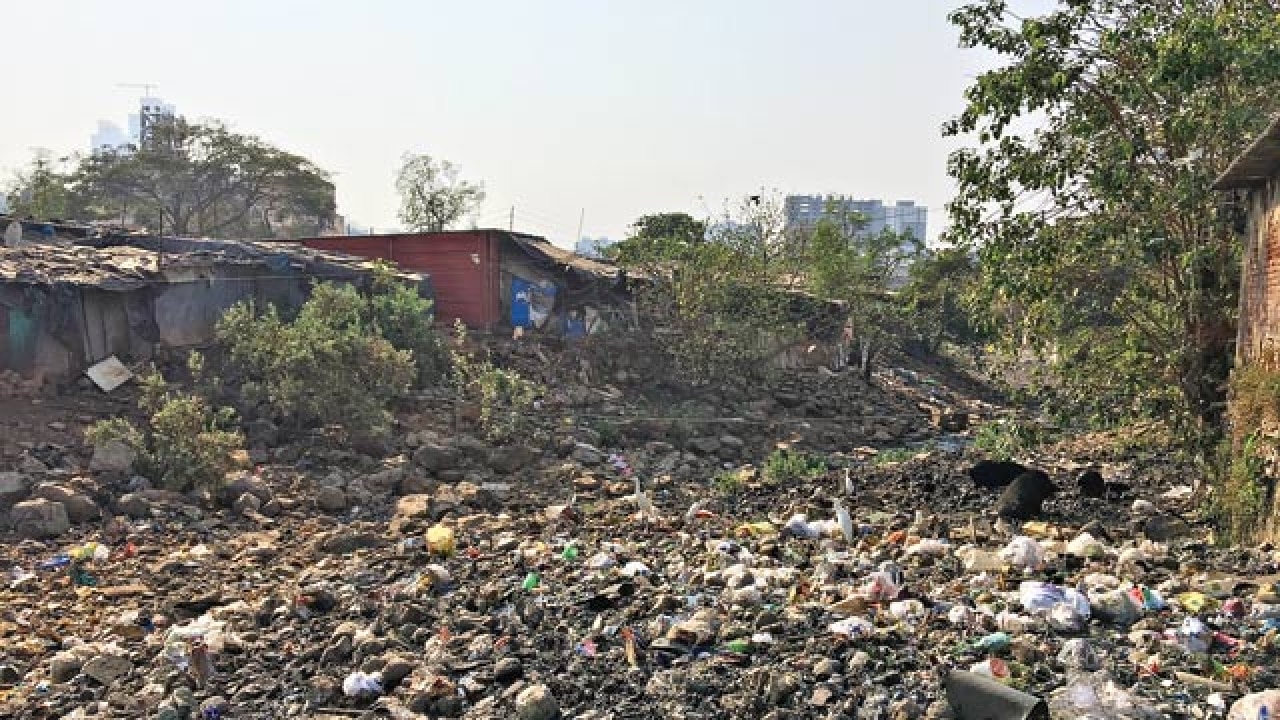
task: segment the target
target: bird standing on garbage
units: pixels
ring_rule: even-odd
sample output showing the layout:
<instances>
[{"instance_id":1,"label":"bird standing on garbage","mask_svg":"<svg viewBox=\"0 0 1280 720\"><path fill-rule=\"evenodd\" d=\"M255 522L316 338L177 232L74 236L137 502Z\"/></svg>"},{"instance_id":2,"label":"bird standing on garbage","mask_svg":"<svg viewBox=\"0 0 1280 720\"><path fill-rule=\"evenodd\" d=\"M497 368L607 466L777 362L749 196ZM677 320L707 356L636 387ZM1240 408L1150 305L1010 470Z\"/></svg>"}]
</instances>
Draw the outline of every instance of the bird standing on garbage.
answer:
<instances>
[{"instance_id":1,"label":"bird standing on garbage","mask_svg":"<svg viewBox=\"0 0 1280 720\"><path fill-rule=\"evenodd\" d=\"M652 502L647 493L643 488L639 474L634 474L634 481L635 487L633 499L637 507L637 517L646 521L654 519L655 515Z\"/></svg>"},{"instance_id":2,"label":"bird standing on garbage","mask_svg":"<svg viewBox=\"0 0 1280 720\"><path fill-rule=\"evenodd\" d=\"M854 530L851 515L842 504L838 498L834 502L834 507L840 528L847 542L852 543L854 539Z\"/></svg>"}]
</instances>

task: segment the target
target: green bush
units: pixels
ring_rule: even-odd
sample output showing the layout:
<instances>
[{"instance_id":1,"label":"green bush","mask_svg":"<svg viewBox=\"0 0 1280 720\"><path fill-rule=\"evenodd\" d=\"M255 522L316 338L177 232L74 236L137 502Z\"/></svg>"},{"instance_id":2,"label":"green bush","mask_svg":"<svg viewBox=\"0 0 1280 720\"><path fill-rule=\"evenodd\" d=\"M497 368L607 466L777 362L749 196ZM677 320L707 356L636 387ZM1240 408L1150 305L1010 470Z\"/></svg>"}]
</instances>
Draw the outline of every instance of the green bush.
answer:
<instances>
[{"instance_id":1,"label":"green bush","mask_svg":"<svg viewBox=\"0 0 1280 720\"><path fill-rule=\"evenodd\" d=\"M132 448L137 456L136 466L139 472L167 489L183 492L195 489L217 490L227 473L235 469L237 462L235 455L243 449L243 437L235 428L235 413L229 408L212 408L200 396L170 391L160 373L154 370L142 378L143 393L138 405L148 415L145 430L122 418L114 418L96 423L87 430L86 437L93 445L115 439Z\"/></svg>"},{"instance_id":2,"label":"green bush","mask_svg":"<svg viewBox=\"0 0 1280 720\"><path fill-rule=\"evenodd\" d=\"M415 288L396 279L387 265L379 263L375 269L371 295L369 297L369 315L378 332L397 349L411 352L416 369L418 385L423 388L437 383L449 372L450 360L448 349L435 327L432 300L420 296Z\"/></svg>"},{"instance_id":3,"label":"green bush","mask_svg":"<svg viewBox=\"0 0 1280 720\"><path fill-rule=\"evenodd\" d=\"M451 351L453 378L460 395L478 406L480 429L489 441L497 443L509 442L525 435L534 428L532 420L535 402L542 392L541 386L512 370L497 368L489 361L473 357L464 351L467 335L465 326L460 322L455 325L456 348Z\"/></svg>"},{"instance_id":4,"label":"green bush","mask_svg":"<svg viewBox=\"0 0 1280 720\"><path fill-rule=\"evenodd\" d=\"M372 301L350 286L324 283L317 286L292 323L283 321L274 305L259 314L252 303L241 303L229 309L217 326L217 337L228 349L228 364L243 376L242 391L247 402L268 406L278 418L300 425L340 426L349 440L382 438L389 432L391 416L388 409L393 401L407 396L419 373L412 349L399 349L384 335L378 319L381 312L384 325L400 327L390 320L408 308L400 296L375 295Z\"/></svg>"},{"instance_id":5,"label":"green bush","mask_svg":"<svg viewBox=\"0 0 1280 720\"><path fill-rule=\"evenodd\" d=\"M827 469L824 461L805 453L788 449L779 449L774 452L766 459L763 469L763 475L766 481L777 484L811 479L823 475Z\"/></svg>"},{"instance_id":6,"label":"green bush","mask_svg":"<svg viewBox=\"0 0 1280 720\"><path fill-rule=\"evenodd\" d=\"M1045 428L1036 424L1012 420L997 420L986 423L979 427L974 436L974 446L984 451L992 458L998 460L1010 460L1015 456L1045 444L1052 440L1051 433Z\"/></svg>"},{"instance_id":7,"label":"green bush","mask_svg":"<svg viewBox=\"0 0 1280 720\"><path fill-rule=\"evenodd\" d=\"M742 472L734 470L725 470L717 474L714 479L714 485L717 493L723 496L731 496L739 494L743 489L745 482Z\"/></svg>"}]
</instances>

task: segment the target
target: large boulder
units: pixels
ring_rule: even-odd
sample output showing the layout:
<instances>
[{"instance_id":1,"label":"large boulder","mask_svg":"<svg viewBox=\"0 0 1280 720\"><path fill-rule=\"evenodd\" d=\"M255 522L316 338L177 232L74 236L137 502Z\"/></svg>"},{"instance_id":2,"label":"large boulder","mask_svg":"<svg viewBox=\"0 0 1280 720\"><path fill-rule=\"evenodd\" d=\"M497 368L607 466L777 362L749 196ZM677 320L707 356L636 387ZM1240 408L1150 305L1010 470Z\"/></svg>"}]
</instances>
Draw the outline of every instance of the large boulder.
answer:
<instances>
[{"instance_id":1,"label":"large boulder","mask_svg":"<svg viewBox=\"0 0 1280 720\"><path fill-rule=\"evenodd\" d=\"M455 448L433 443L420 446L413 454L413 460L415 464L431 472L437 472L457 468L459 461L459 453Z\"/></svg>"},{"instance_id":2,"label":"large boulder","mask_svg":"<svg viewBox=\"0 0 1280 720\"><path fill-rule=\"evenodd\" d=\"M130 446L118 440L110 440L94 446L93 453L90 463L90 472L125 476L131 474L136 460L136 452Z\"/></svg>"},{"instance_id":3,"label":"large boulder","mask_svg":"<svg viewBox=\"0 0 1280 720\"><path fill-rule=\"evenodd\" d=\"M1018 463L1009 461L1002 461L980 460L967 471L969 476L976 486L990 489L1007 487L1020 475L1027 472L1028 468Z\"/></svg>"},{"instance_id":4,"label":"large boulder","mask_svg":"<svg viewBox=\"0 0 1280 720\"><path fill-rule=\"evenodd\" d=\"M6 504L16 502L26 497L32 480L26 475L19 472L0 472L0 503Z\"/></svg>"},{"instance_id":5,"label":"large boulder","mask_svg":"<svg viewBox=\"0 0 1280 720\"><path fill-rule=\"evenodd\" d=\"M18 534L28 537L41 539L58 537L70 530L70 521L66 508L63 504L42 498L38 498L18 503L10 510L10 521L13 528Z\"/></svg>"},{"instance_id":6,"label":"large boulder","mask_svg":"<svg viewBox=\"0 0 1280 720\"><path fill-rule=\"evenodd\" d=\"M35 488L31 494L35 497L45 499L65 506L68 517L71 522L76 524L96 520L101 517L101 511L97 504L88 496L64 485L49 483L42 483Z\"/></svg>"},{"instance_id":7,"label":"large boulder","mask_svg":"<svg viewBox=\"0 0 1280 720\"><path fill-rule=\"evenodd\" d=\"M509 474L514 473L526 467L535 459L536 455L533 450L525 445L515 444L494 448L488 453L487 463L492 470L500 474Z\"/></svg>"}]
</instances>

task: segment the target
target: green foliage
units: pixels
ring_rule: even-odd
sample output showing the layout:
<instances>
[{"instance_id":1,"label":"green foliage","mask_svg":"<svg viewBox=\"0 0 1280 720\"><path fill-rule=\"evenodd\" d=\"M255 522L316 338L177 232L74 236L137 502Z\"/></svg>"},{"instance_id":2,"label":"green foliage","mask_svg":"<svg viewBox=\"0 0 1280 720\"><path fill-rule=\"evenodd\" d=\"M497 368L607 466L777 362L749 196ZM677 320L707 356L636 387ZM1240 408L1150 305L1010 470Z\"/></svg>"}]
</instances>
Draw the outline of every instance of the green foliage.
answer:
<instances>
[{"instance_id":1,"label":"green foliage","mask_svg":"<svg viewBox=\"0 0 1280 720\"><path fill-rule=\"evenodd\" d=\"M1239 242L1211 184L1274 111L1280 87L1280 16L1276 2L1229 3L1218 0L1124 0L1062 3L1041 17L1018 17L1000 0L980 0L951 14L964 46L997 52L1005 64L980 75L966 93L967 108L945 128L946 135L972 138L974 145L952 154L948 168L959 188L949 208L952 240L979 259L980 277L973 296L1016 352L1026 345L1036 350L1053 372L1058 411L1113 420L1140 415L1170 415L1188 436L1208 437L1217 425L1228 367L1239 270Z\"/></svg>"},{"instance_id":2,"label":"green foliage","mask_svg":"<svg viewBox=\"0 0 1280 720\"><path fill-rule=\"evenodd\" d=\"M433 158L428 155L406 153L402 158L402 164L397 174L396 187L401 199L399 218L412 231L437 232L449 229L475 210L484 199L485 193L482 184L473 184L459 178L458 168L447 160Z\"/></svg>"},{"instance_id":3,"label":"green foliage","mask_svg":"<svg viewBox=\"0 0 1280 720\"><path fill-rule=\"evenodd\" d=\"M745 484L745 480L741 471L733 470L725 470L720 472L714 477L713 484L717 493L722 496L728 497L738 495L743 491Z\"/></svg>"},{"instance_id":4,"label":"green foliage","mask_svg":"<svg viewBox=\"0 0 1280 720\"><path fill-rule=\"evenodd\" d=\"M58 170L54 162L44 154L38 152L27 169L16 172L9 185L7 199L10 213L17 217L30 217L36 219L62 219L67 217L69 206L68 180L66 175Z\"/></svg>"},{"instance_id":5,"label":"green foliage","mask_svg":"<svg viewBox=\"0 0 1280 720\"><path fill-rule=\"evenodd\" d=\"M916 341L928 352L936 352L945 340L961 345L970 345L986 341L989 337L975 319L967 304L977 282L977 267L970 255L958 247L923 251L908 268L908 282L900 292L901 306L911 321L908 326Z\"/></svg>"},{"instance_id":6,"label":"green foliage","mask_svg":"<svg viewBox=\"0 0 1280 720\"><path fill-rule=\"evenodd\" d=\"M822 476L827 470L826 463L820 458L798 451L787 449L774 450L766 460L763 467L763 477L768 481L775 484L789 483L807 480Z\"/></svg>"},{"instance_id":7,"label":"green foliage","mask_svg":"<svg viewBox=\"0 0 1280 720\"><path fill-rule=\"evenodd\" d=\"M450 358L448 348L435 327L432 300L422 297L414 287L396 278L390 265L380 262L375 267L369 303L369 315L377 331L397 349L411 352L417 372L417 382L420 387L427 387L440 381L449 371Z\"/></svg>"},{"instance_id":8,"label":"green foliage","mask_svg":"<svg viewBox=\"0 0 1280 720\"><path fill-rule=\"evenodd\" d=\"M1053 434L1046 428L1038 424L1008 419L988 422L979 427L974 436L974 446L994 459L1001 460L1010 460L1046 444L1053 439Z\"/></svg>"},{"instance_id":9,"label":"green foliage","mask_svg":"<svg viewBox=\"0 0 1280 720\"><path fill-rule=\"evenodd\" d=\"M882 450L875 455L870 462L874 465L883 465L900 463L914 458L921 450L909 447L897 447Z\"/></svg>"},{"instance_id":10,"label":"green foliage","mask_svg":"<svg viewBox=\"0 0 1280 720\"><path fill-rule=\"evenodd\" d=\"M615 448L620 447L623 439L622 433L616 424L606 419L598 419L591 423L591 428L598 434L600 446L606 448Z\"/></svg>"},{"instance_id":11,"label":"green foliage","mask_svg":"<svg viewBox=\"0 0 1280 720\"><path fill-rule=\"evenodd\" d=\"M646 214L631 224L631 233L626 239L609 247L604 251L607 257L624 264L642 263L652 258L677 253L682 249L705 242L707 237L707 223L694 219L691 215L681 212Z\"/></svg>"},{"instance_id":12,"label":"green foliage","mask_svg":"<svg viewBox=\"0 0 1280 720\"><path fill-rule=\"evenodd\" d=\"M391 419L388 408L393 401L406 397L420 371L414 364L414 351L398 348L381 334L375 304L386 295L365 298L352 286L320 283L292 323L282 320L274 305L259 314L251 302L231 307L218 324L217 337L228 349L228 364L243 376L242 394L250 403L266 405L279 418L301 425L333 425L342 428L349 440L374 439L387 435ZM383 314L403 306L390 300L382 305Z\"/></svg>"},{"instance_id":13,"label":"green foliage","mask_svg":"<svg viewBox=\"0 0 1280 720\"><path fill-rule=\"evenodd\" d=\"M86 435L90 442L96 444L110 440L117 440L132 448L137 455L137 466L141 474L160 483L165 488L181 492L197 489L217 490L226 474L237 467L236 453L243 450L244 438L235 428L235 412L229 408L211 408L204 398L193 394L170 391L162 376L154 369L141 378L143 391L138 404L148 418L145 429L140 429L124 418L115 418L97 423L88 429Z\"/></svg>"},{"instance_id":14,"label":"green foliage","mask_svg":"<svg viewBox=\"0 0 1280 720\"><path fill-rule=\"evenodd\" d=\"M336 206L334 186L327 173L305 158L274 147L257 137L234 132L219 122L193 123L181 118L163 118L154 122L140 148L102 149L81 158L67 178L71 209L75 216L144 224L158 234L218 237L299 237L312 235L331 224Z\"/></svg>"},{"instance_id":15,"label":"green foliage","mask_svg":"<svg viewBox=\"0 0 1280 720\"><path fill-rule=\"evenodd\" d=\"M1234 543L1244 543L1252 540L1267 514L1266 460L1259 450L1259 435L1255 431L1238 443L1225 439L1220 446L1215 465L1216 481L1205 510L1216 526L1224 531L1222 539Z\"/></svg>"},{"instance_id":16,"label":"green foliage","mask_svg":"<svg viewBox=\"0 0 1280 720\"><path fill-rule=\"evenodd\" d=\"M771 196L759 201L748 201L725 217L703 241L697 241L699 226L684 229L679 237L656 237L639 234L623 242L617 256L621 262L653 280L637 294L642 316L663 333L659 346L671 368L670 379L694 385L729 381L759 382L768 380L775 370L770 361L780 347L799 338L804 327L788 308L793 299L787 292L798 287L794 277L795 255L788 246L781 201ZM643 219L635 224L643 233L658 232L654 227L685 226L689 222L656 222Z\"/></svg>"},{"instance_id":17,"label":"green foliage","mask_svg":"<svg viewBox=\"0 0 1280 720\"><path fill-rule=\"evenodd\" d=\"M473 357L464 350L467 335L465 326L459 321L455 327L455 347L452 351L453 379L462 397L478 405L480 429L490 442L505 443L527 436L537 426L533 421L535 403L542 393L542 387L513 370L497 368L490 361Z\"/></svg>"}]
</instances>

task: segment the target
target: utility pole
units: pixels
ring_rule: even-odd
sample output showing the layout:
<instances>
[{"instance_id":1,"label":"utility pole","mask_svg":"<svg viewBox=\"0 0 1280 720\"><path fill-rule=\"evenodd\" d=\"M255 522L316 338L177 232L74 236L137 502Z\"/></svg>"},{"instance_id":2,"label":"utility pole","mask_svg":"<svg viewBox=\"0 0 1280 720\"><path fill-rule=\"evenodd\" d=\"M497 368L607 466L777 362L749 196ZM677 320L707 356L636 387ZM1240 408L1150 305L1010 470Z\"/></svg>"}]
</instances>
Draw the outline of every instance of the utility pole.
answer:
<instances>
[{"instance_id":1,"label":"utility pole","mask_svg":"<svg viewBox=\"0 0 1280 720\"><path fill-rule=\"evenodd\" d=\"M580 240L581 242L582 236L583 227L585 216L585 208L581 208L580 217L578 226L577 230L577 234L574 239L574 243L575 247Z\"/></svg>"},{"instance_id":2,"label":"utility pole","mask_svg":"<svg viewBox=\"0 0 1280 720\"><path fill-rule=\"evenodd\" d=\"M513 205L510 210L509 223L509 232L514 232L515 205Z\"/></svg>"}]
</instances>

